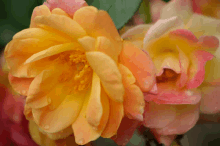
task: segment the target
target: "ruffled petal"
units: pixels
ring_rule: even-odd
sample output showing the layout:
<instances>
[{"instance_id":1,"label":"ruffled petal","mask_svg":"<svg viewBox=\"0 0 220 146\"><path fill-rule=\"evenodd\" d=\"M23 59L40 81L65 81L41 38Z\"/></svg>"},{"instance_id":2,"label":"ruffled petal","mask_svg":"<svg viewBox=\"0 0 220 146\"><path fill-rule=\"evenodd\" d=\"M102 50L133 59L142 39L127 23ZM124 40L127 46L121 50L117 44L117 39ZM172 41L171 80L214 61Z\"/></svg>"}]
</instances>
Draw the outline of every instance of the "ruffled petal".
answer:
<instances>
[{"instance_id":1,"label":"ruffled petal","mask_svg":"<svg viewBox=\"0 0 220 146\"><path fill-rule=\"evenodd\" d=\"M138 25L133 27L129 29L123 34L122 35L121 37L125 40L128 40L134 44L139 48L142 49L143 47L143 40L145 36L145 35L152 25L148 24L141 24L143 25Z\"/></svg>"},{"instance_id":2,"label":"ruffled petal","mask_svg":"<svg viewBox=\"0 0 220 146\"><path fill-rule=\"evenodd\" d=\"M193 14L193 15L188 22L185 27L187 29L191 31L195 34L195 36L199 37L203 35L215 35L220 33L220 21L219 19L211 18L213 17L208 17L201 15L197 14Z\"/></svg>"},{"instance_id":3,"label":"ruffled petal","mask_svg":"<svg viewBox=\"0 0 220 146\"><path fill-rule=\"evenodd\" d=\"M171 17L176 16L180 17L185 23L188 22L189 18L191 17L193 13L192 8L192 4L191 0L172 0L174 1L170 1L166 6L165 5L161 12L160 18L163 19L167 19Z\"/></svg>"},{"instance_id":4,"label":"ruffled petal","mask_svg":"<svg viewBox=\"0 0 220 146\"><path fill-rule=\"evenodd\" d=\"M120 55L120 63L121 63L129 69L133 74L136 79L136 81L141 90L146 92L150 90L152 88L156 81L155 80L155 69L152 61L150 57L141 50L131 43L124 40L123 49Z\"/></svg>"},{"instance_id":5,"label":"ruffled petal","mask_svg":"<svg viewBox=\"0 0 220 146\"><path fill-rule=\"evenodd\" d=\"M56 8L52 10L51 13L52 14L61 15L69 17L69 16L66 12L59 8Z\"/></svg>"},{"instance_id":6,"label":"ruffled petal","mask_svg":"<svg viewBox=\"0 0 220 146\"><path fill-rule=\"evenodd\" d=\"M51 13L48 7L44 5L40 5L42 6L38 6L34 8L33 12L31 17L30 28L36 27L36 25L34 21L35 17L38 16L44 16L42 15L47 16L49 16Z\"/></svg>"},{"instance_id":7,"label":"ruffled petal","mask_svg":"<svg viewBox=\"0 0 220 146\"><path fill-rule=\"evenodd\" d=\"M101 136L105 138L109 138L115 135L116 134L119 127L121 123L123 116L124 118L124 113L123 104L121 103L116 102L112 100L109 100L110 108L109 119L107 124L104 130L101 135Z\"/></svg>"},{"instance_id":8,"label":"ruffled petal","mask_svg":"<svg viewBox=\"0 0 220 146\"><path fill-rule=\"evenodd\" d=\"M108 13L102 10L98 10L97 8L90 6L86 7L84 7L80 9L75 12L73 20L74 20L83 27L89 36L96 38L99 36L103 36L109 39L114 44L114 48L116 48L116 52L115 53L119 55L120 52L122 48L121 41L122 43L122 40L118 33L116 28L111 18Z\"/></svg>"},{"instance_id":9,"label":"ruffled petal","mask_svg":"<svg viewBox=\"0 0 220 146\"><path fill-rule=\"evenodd\" d=\"M195 89L190 90L180 89L177 87L176 87L175 83L171 82L167 82L165 83L161 83L157 84L158 90L158 94L149 94L145 93L145 100L149 102L149 101L153 101L157 103L158 104L197 104L201 99L201 97L200 92Z\"/></svg>"},{"instance_id":10,"label":"ruffled petal","mask_svg":"<svg viewBox=\"0 0 220 146\"><path fill-rule=\"evenodd\" d=\"M15 77L9 73L8 76L9 81L14 90L20 94L23 95L27 96L27 93L30 85L33 80L33 78L19 78Z\"/></svg>"},{"instance_id":11,"label":"ruffled petal","mask_svg":"<svg viewBox=\"0 0 220 146\"><path fill-rule=\"evenodd\" d=\"M69 0L46 0L48 1L44 2L44 5L49 6L47 7L51 10L57 9L55 8L60 8L70 15L71 16L73 16L75 12L76 11L82 7L85 6L87 6L87 4L85 0L73 0L75 1Z\"/></svg>"},{"instance_id":12,"label":"ruffled petal","mask_svg":"<svg viewBox=\"0 0 220 146\"><path fill-rule=\"evenodd\" d=\"M174 120L176 116L176 111L175 106L171 105L167 105L161 104L160 105L153 102L146 102L144 114L144 120L143 124L147 127L152 128L162 128L164 127Z\"/></svg>"},{"instance_id":13,"label":"ruffled petal","mask_svg":"<svg viewBox=\"0 0 220 146\"><path fill-rule=\"evenodd\" d=\"M143 49L146 50L148 44L151 40L159 38L161 36L167 32L173 29L178 27L182 27L183 25L183 23L180 18L176 17L172 17L168 19L163 19L159 20L151 27L150 28L147 32L145 36L143 45Z\"/></svg>"},{"instance_id":14,"label":"ruffled petal","mask_svg":"<svg viewBox=\"0 0 220 146\"><path fill-rule=\"evenodd\" d=\"M204 79L205 73L205 63L209 60L211 60L214 56L211 54L205 51L197 50L199 51L195 51L191 54L190 58L191 56L191 64L189 70L189 79L187 83L187 88L189 89L196 88L201 85Z\"/></svg>"},{"instance_id":15,"label":"ruffled petal","mask_svg":"<svg viewBox=\"0 0 220 146\"><path fill-rule=\"evenodd\" d=\"M136 129L140 124L141 123L137 120L127 118L129 117L124 117L122 120L122 121L119 128L116 136L112 137L113 140L119 145L125 146L129 141L133 135L133 134Z\"/></svg>"},{"instance_id":16,"label":"ruffled petal","mask_svg":"<svg viewBox=\"0 0 220 146\"><path fill-rule=\"evenodd\" d=\"M186 133L189 130L193 127L194 127L199 118L199 104L195 105L176 105L176 115L177 115L175 120L170 123L165 127L160 129L156 129L157 133L161 135L167 135L182 134Z\"/></svg>"},{"instance_id":17,"label":"ruffled petal","mask_svg":"<svg viewBox=\"0 0 220 146\"><path fill-rule=\"evenodd\" d=\"M85 50L85 52L94 51L96 46L96 39L92 37L88 36L84 36L86 37L80 38L79 37L78 41L82 46Z\"/></svg>"},{"instance_id":18,"label":"ruffled petal","mask_svg":"<svg viewBox=\"0 0 220 146\"><path fill-rule=\"evenodd\" d=\"M55 28L55 30L61 33L61 35L63 35L68 38L71 38L75 40L81 37L83 37L87 35L84 29L75 21L68 17L60 15L56 15L52 14L53 15L45 16L39 16L34 19L35 24L39 27L47 29L50 29L52 32Z\"/></svg>"},{"instance_id":19,"label":"ruffled petal","mask_svg":"<svg viewBox=\"0 0 220 146\"><path fill-rule=\"evenodd\" d=\"M58 132L71 125L77 118L79 114L83 104L84 100L85 97L89 96L88 92L84 92L86 93L77 93L68 95L62 98L64 98L64 99L60 105L55 109L50 109L50 106L47 106L43 108L37 109L32 109L33 117L34 117L34 121L39 125L42 130L49 133L53 133Z\"/></svg>"},{"instance_id":20,"label":"ruffled petal","mask_svg":"<svg viewBox=\"0 0 220 146\"><path fill-rule=\"evenodd\" d=\"M108 38L104 37L97 37L96 47L96 51L102 52L109 56L110 57L116 62L118 62L118 59L117 48L114 48L114 46L110 40Z\"/></svg>"},{"instance_id":21,"label":"ruffled petal","mask_svg":"<svg viewBox=\"0 0 220 146\"><path fill-rule=\"evenodd\" d=\"M107 96L105 92L102 87L101 92L101 101L103 110L103 114L99 125L98 127L94 127L89 124L86 117L86 113L88 104L89 97L85 98L82 109L77 119L72 125L73 130L74 132L76 144L83 145L91 141L95 140L99 137L106 126L107 123L109 118L109 101Z\"/></svg>"},{"instance_id":22,"label":"ruffled petal","mask_svg":"<svg viewBox=\"0 0 220 146\"><path fill-rule=\"evenodd\" d=\"M122 77L119 71L116 63L108 56L101 52L86 52L86 56L88 61L90 65L94 71L99 77L104 88L109 97L113 100L117 102L121 102L123 101L124 89L122 82Z\"/></svg>"},{"instance_id":23,"label":"ruffled petal","mask_svg":"<svg viewBox=\"0 0 220 146\"><path fill-rule=\"evenodd\" d=\"M41 59L55 55L56 55L63 52L68 51L79 49L80 49L80 45L77 43L65 43L67 44L56 45L44 50L34 54L26 60L24 64L30 63L36 61L40 60Z\"/></svg>"},{"instance_id":24,"label":"ruffled petal","mask_svg":"<svg viewBox=\"0 0 220 146\"><path fill-rule=\"evenodd\" d=\"M93 73L92 85L91 92L88 103L86 113L86 118L88 122L91 126L96 127L100 124L100 121L102 117L103 111L101 101L101 85L99 77L95 74L97 73Z\"/></svg>"},{"instance_id":25,"label":"ruffled petal","mask_svg":"<svg viewBox=\"0 0 220 146\"><path fill-rule=\"evenodd\" d=\"M123 83L125 87L125 91L124 102L123 101L125 113L128 117L137 119L138 120L143 121L143 117L142 115L144 111L145 101L144 102L144 97L142 92L138 86L134 84L135 80L135 79L133 75L132 74L129 69L121 64L120 63L119 68L123 78ZM131 80L133 80L134 78L134 81Z\"/></svg>"}]
</instances>

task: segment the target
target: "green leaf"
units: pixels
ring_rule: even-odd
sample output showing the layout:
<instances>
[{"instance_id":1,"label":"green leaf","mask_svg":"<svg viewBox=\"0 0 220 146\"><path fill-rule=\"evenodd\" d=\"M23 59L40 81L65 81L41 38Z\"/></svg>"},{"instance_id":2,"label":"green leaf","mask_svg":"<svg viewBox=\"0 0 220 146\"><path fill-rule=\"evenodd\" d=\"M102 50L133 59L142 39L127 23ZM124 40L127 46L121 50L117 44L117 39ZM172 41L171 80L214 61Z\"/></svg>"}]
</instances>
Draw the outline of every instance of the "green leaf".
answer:
<instances>
[{"instance_id":1,"label":"green leaf","mask_svg":"<svg viewBox=\"0 0 220 146\"><path fill-rule=\"evenodd\" d=\"M128 21L134 14L138 9L142 1L143 0L87 0L85 1L89 4L88 5L96 6L95 7L101 10L103 10L107 11L113 20L113 21L115 24L117 29L119 29L125 25Z\"/></svg>"}]
</instances>

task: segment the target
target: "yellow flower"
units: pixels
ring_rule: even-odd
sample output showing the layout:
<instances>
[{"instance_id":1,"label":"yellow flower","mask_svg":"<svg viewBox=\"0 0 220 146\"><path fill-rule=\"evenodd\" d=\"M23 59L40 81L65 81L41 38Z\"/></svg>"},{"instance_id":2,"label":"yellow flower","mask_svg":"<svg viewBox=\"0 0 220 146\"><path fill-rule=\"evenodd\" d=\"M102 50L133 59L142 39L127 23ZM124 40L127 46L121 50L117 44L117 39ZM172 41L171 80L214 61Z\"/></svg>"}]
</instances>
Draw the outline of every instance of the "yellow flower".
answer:
<instances>
[{"instance_id":1,"label":"yellow flower","mask_svg":"<svg viewBox=\"0 0 220 146\"><path fill-rule=\"evenodd\" d=\"M66 137L74 132L76 143L83 145L93 140L97 139L100 135L108 138L116 134L118 128L124 113L123 110L123 102L124 88L122 82L122 77L118 68L118 57L122 48L122 41L109 15L104 11L98 10L94 7L88 6L81 8L75 12L72 18L62 10L57 8L50 11L47 6L43 5L35 8L32 16L30 28L17 33L6 47L5 52L5 57L10 70L9 79L12 86L18 93L27 96L24 113L27 119L32 119L51 139L58 139Z\"/></svg>"}]
</instances>

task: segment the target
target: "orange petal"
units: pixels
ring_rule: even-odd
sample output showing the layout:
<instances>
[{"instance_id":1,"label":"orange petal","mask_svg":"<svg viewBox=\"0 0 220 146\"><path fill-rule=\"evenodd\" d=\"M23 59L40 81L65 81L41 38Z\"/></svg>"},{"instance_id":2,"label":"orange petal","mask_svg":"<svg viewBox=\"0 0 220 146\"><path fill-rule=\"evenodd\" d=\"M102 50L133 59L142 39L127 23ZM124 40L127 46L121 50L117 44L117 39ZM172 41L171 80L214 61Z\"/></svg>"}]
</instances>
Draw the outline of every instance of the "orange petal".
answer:
<instances>
[{"instance_id":1,"label":"orange petal","mask_svg":"<svg viewBox=\"0 0 220 146\"><path fill-rule=\"evenodd\" d=\"M118 33L116 28L111 18L107 12L101 10L97 10L97 8L90 6L86 7L84 7L76 11L73 19L83 27L87 33L89 35L95 38L96 38L99 36L103 36L109 39L114 44L114 48L116 48L116 54L119 54L122 48L122 40Z\"/></svg>"},{"instance_id":2,"label":"orange petal","mask_svg":"<svg viewBox=\"0 0 220 146\"><path fill-rule=\"evenodd\" d=\"M96 50L95 49L96 43L96 39L92 37L88 36L84 36L86 37L80 38L79 37L78 41L82 46L85 50L87 52Z\"/></svg>"},{"instance_id":3,"label":"orange petal","mask_svg":"<svg viewBox=\"0 0 220 146\"><path fill-rule=\"evenodd\" d=\"M134 118L141 121L143 120L143 116L142 115L144 111L144 109L145 103L143 94L139 87L134 84L135 80L134 76L132 74L129 69L124 66L121 64L120 63L119 67L121 74L122 72L123 83L125 87L125 91L124 102L123 101L125 113L128 117L133 118ZM132 83L132 81L134 77L134 81Z\"/></svg>"},{"instance_id":4,"label":"orange petal","mask_svg":"<svg viewBox=\"0 0 220 146\"><path fill-rule=\"evenodd\" d=\"M8 76L9 81L15 91L22 95L28 96L27 95L27 93L30 85L33 80L33 78L19 78L15 77L9 73Z\"/></svg>"},{"instance_id":5,"label":"orange petal","mask_svg":"<svg viewBox=\"0 0 220 146\"><path fill-rule=\"evenodd\" d=\"M51 56L67 51L75 50L79 48L80 47L78 43L65 43L67 44L56 45L44 50L34 54L26 60L24 64L30 63L36 61L37 61L44 58Z\"/></svg>"},{"instance_id":6,"label":"orange petal","mask_svg":"<svg viewBox=\"0 0 220 146\"><path fill-rule=\"evenodd\" d=\"M148 56L141 50L131 43L130 42L124 41L123 49L120 55L120 63L121 63L129 69L133 74L136 79L138 85L141 89L141 90L146 92L150 90L152 88L155 83L155 69L152 61L149 56Z\"/></svg>"},{"instance_id":7,"label":"orange petal","mask_svg":"<svg viewBox=\"0 0 220 146\"><path fill-rule=\"evenodd\" d=\"M56 15L52 14L53 15L45 16L39 16L34 19L34 23L35 22L37 26L44 28L50 28L52 32L53 29L58 30L61 34L62 35L66 36L67 38L71 38L75 40L81 37L87 36L86 35L86 33L84 29L75 21L68 17L60 15Z\"/></svg>"},{"instance_id":8,"label":"orange petal","mask_svg":"<svg viewBox=\"0 0 220 146\"><path fill-rule=\"evenodd\" d=\"M102 52L109 56L116 62L118 62L118 59L117 48L114 48L114 46L110 40L108 38L104 37L100 36L102 37L97 37L96 47L96 51Z\"/></svg>"},{"instance_id":9,"label":"orange petal","mask_svg":"<svg viewBox=\"0 0 220 146\"><path fill-rule=\"evenodd\" d=\"M122 103L114 102L113 100L109 100L110 107L110 111L109 118L108 122L104 130L101 135L101 136L105 138L109 138L115 135L116 134L119 127L122 119L124 115L123 103L122 105Z\"/></svg>"},{"instance_id":10,"label":"orange petal","mask_svg":"<svg viewBox=\"0 0 220 146\"><path fill-rule=\"evenodd\" d=\"M101 52L86 52L86 56L88 61L90 65L94 71L99 77L104 88L109 97L113 100L117 102L121 102L123 101L124 89L122 82L122 77L118 69L117 65L110 57L105 54Z\"/></svg>"},{"instance_id":11,"label":"orange petal","mask_svg":"<svg viewBox=\"0 0 220 146\"><path fill-rule=\"evenodd\" d=\"M100 124L100 121L102 117L103 111L101 101L101 86L99 77L95 74L97 73L93 73L92 85L91 92L88 103L87 107L86 116L88 122L91 126L96 127Z\"/></svg>"},{"instance_id":12,"label":"orange petal","mask_svg":"<svg viewBox=\"0 0 220 146\"><path fill-rule=\"evenodd\" d=\"M77 119L72 125L73 131L74 131L75 139L76 143L80 145L83 145L91 141L95 140L99 137L106 126L109 116L109 101L107 96L105 92L102 87L101 94L101 101L103 109L103 114L102 118L98 127L94 127L89 124L86 117L86 112L89 98L87 97L84 102L82 109Z\"/></svg>"},{"instance_id":13,"label":"orange petal","mask_svg":"<svg viewBox=\"0 0 220 146\"><path fill-rule=\"evenodd\" d=\"M187 88L189 89L196 88L201 85L204 80L205 72L205 63L209 60L210 60L215 56L210 53L209 53L205 51L200 50L192 52L191 57L190 55L191 60L191 64L189 68L189 79L187 83Z\"/></svg>"},{"instance_id":14,"label":"orange petal","mask_svg":"<svg viewBox=\"0 0 220 146\"><path fill-rule=\"evenodd\" d=\"M34 119L36 123L40 126L42 130L46 132L53 133L58 132L66 128L72 124L76 120L81 109L84 101L84 98L89 96L88 92L84 92L86 93L81 93L71 94L64 97L63 96L64 99L60 105L55 109L50 109L50 107L48 106L43 108L37 109L32 109Z\"/></svg>"},{"instance_id":15,"label":"orange petal","mask_svg":"<svg viewBox=\"0 0 220 146\"><path fill-rule=\"evenodd\" d=\"M31 19L30 28L36 27L36 25L34 21L34 20L36 16L44 16L42 15L49 16L51 14L49 8L47 6L43 5L40 6L36 7L35 7L32 14Z\"/></svg>"},{"instance_id":16,"label":"orange petal","mask_svg":"<svg viewBox=\"0 0 220 146\"><path fill-rule=\"evenodd\" d=\"M70 17L66 12L59 8L56 8L51 11L52 14L61 15L65 16Z\"/></svg>"}]
</instances>

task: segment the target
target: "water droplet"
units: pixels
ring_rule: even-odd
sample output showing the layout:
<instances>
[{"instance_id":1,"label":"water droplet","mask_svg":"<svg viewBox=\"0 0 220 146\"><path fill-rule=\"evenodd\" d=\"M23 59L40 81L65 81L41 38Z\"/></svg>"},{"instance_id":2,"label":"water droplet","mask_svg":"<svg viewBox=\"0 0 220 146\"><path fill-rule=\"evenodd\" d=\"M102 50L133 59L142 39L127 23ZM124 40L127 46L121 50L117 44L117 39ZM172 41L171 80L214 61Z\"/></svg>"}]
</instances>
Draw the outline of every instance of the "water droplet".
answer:
<instances>
[{"instance_id":1,"label":"water droplet","mask_svg":"<svg viewBox=\"0 0 220 146\"><path fill-rule=\"evenodd\" d=\"M47 129L45 130L49 129L49 125L47 125L43 127L45 128L43 129Z\"/></svg>"},{"instance_id":2,"label":"water droplet","mask_svg":"<svg viewBox=\"0 0 220 146\"><path fill-rule=\"evenodd\" d=\"M82 140L81 138L78 142L78 144L83 145L84 141L83 137Z\"/></svg>"},{"instance_id":3,"label":"water droplet","mask_svg":"<svg viewBox=\"0 0 220 146\"><path fill-rule=\"evenodd\" d=\"M51 103L51 98L49 98L47 99L49 104Z\"/></svg>"},{"instance_id":4,"label":"water droplet","mask_svg":"<svg viewBox=\"0 0 220 146\"><path fill-rule=\"evenodd\" d=\"M193 92L189 90L185 91L185 92L188 96L192 96L193 94Z\"/></svg>"}]
</instances>

